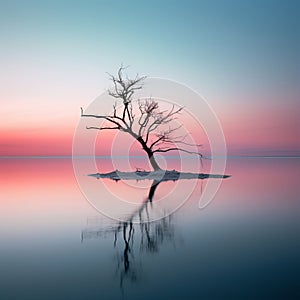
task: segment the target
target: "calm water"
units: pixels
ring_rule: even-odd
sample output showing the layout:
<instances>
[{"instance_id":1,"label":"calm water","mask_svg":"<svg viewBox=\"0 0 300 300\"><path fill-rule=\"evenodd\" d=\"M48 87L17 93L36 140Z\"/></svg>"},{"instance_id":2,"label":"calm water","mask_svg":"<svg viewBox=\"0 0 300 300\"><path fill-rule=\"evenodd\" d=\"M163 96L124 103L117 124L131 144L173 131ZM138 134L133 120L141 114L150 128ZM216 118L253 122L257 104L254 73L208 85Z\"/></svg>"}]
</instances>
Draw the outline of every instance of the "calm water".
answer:
<instances>
[{"instance_id":1,"label":"calm water","mask_svg":"<svg viewBox=\"0 0 300 300\"><path fill-rule=\"evenodd\" d=\"M1 234L0 255L1 268L0 289L0 299L204 299L299 299L300 263L300 202L299 198L300 158L244 158L228 160L227 173L233 176L225 180L212 203L203 210L198 210L198 201L205 182L198 182L194 187L194 191L183 207L166 219L141 226L119 223L101 215L86 201L77 184L70 159L0 159L1 205L0 230ZM141 188L136 191L120 182L107 181L104 185L94 178L86 177L97 190L99 201L110 201L103 196L107 186L116 193L110 197L121 195L139 204L147 195L149 183L141 183ZM154 202L166 196L176 183L160 183L155 193ZM97 162L105 172L111 166L102 159ZM180 190L189 189L191 182L181 181ZM183 195L179 192L171 196L177 202Z\"/></svg>"}]
</instances>

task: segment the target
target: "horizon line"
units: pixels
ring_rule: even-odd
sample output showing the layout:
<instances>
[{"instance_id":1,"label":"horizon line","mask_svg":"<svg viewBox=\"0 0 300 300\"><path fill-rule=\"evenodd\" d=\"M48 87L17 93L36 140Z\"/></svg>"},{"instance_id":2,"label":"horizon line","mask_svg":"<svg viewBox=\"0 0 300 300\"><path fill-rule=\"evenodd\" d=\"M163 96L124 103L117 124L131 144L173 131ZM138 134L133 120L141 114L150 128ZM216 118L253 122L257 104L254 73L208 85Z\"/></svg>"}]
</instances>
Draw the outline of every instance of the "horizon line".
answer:
<instances>
[{"instance_id":1,"label":"horizon line","mask_svg":"<svg viewBox=\"0 0 300 300\"><path fill-rule=\"evenodd\" d=\"M66 158L78 158L76 159L85 158L113 158L111 157L120 158L129 158L127 157L136 158L147 158L147 156L141 155L133 155L129 156L123 155L115 155L111 156L107 155L97 155L93 156L87 155L74 156L70 155L0 155L0 159L23 159L21 158L28 159L38 159L55 158L59 159ZM300 158L300 154L298 155L229 155L225 156L226 157L229 158ZM194 158L194 156L186 155L169 155L164 157L174 158L178 158L182 157L187 158ZM208 156L206 157L202 157L208 159L212 158L212 156ZM219 158L224 156L214 156L216 158L220 157Z\"/></svg>"}]
</instances>

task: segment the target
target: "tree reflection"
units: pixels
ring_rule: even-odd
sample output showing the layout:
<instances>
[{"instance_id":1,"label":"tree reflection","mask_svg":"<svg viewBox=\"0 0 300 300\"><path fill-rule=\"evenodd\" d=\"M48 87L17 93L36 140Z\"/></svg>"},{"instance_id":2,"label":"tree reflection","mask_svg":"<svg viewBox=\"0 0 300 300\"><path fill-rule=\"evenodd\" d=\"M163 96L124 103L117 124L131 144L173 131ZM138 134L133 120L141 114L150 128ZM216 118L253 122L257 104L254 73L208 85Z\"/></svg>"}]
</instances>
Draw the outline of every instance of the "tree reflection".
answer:
<instances>
[{"instance_id":1,"label":"tree reflection","mask_svg":"<svg viewBox=\"0 0 300 300\"><path fill-rule=\"evenodd\" d=\"M152 204L157 187L163 181L154 180L151 185L147 197L140 207L129 216L125 222L120 222L115 226L105 229L101 229L97 230L93 229L86 229L81 233L82 240L93 238L104 237L111 235L115 236L113 244L117 254L116 256L117 266L116 271L120 279L120 286L123 291L123 285L125 278L133 281L137 281L137 273L134 266L135 261L134 250L138 249L139 253L158 253L161 245L165 242L174 242L174 228L171 215L157 221L150 221L149 212L153 208ZM122 242L122 251L118 252L117 243ZM140 222L132 222L137 219Z\"/></svg>"}]
</instances>

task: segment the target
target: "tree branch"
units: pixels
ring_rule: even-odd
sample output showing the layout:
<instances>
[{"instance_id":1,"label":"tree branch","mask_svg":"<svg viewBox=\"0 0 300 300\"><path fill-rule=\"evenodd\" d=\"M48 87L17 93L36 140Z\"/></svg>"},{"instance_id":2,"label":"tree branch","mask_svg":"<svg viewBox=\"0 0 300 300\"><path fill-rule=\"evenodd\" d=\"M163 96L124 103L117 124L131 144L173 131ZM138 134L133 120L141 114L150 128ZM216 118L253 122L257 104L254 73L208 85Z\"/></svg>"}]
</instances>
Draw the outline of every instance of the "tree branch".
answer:
<instances>
[{"instance_id":1,"label":"tree branch","mask_svg":"<svg viewBox=\"0 0 300 300\"><path fill-rule=\"evenodd\" d=\"M114 124L121 129L125 131L125 130L129 128L126 122L125 122L120 118L116 116L109 116L99 115L89 114L85 114L84 115L83 110L81 106L81 117L90 117L97 118L101 119L106 120ZM118 121L117 121L113 119L116 119L122 121L126 127L125 129Z\"/></svg>"},{"instance_id":2,"label":"tree branch","mask_svg":"<svg viewBox=\"0 0 300 300\"><path fill-rule=\"evenodd\" d=\"M198 152L191 151L184 149L176 147L173 147L171 148L164 149L160 148L158 149L153 151L153 153L157 153L158 152L162 153L163 151L163 153L171 151L179 151L191 154L196 154L200 156L200 157L204 156L200 153Z\"/></svg>"},{"instance_id":3,"label":"tree branch","mask_svg":"<svg viewBox=\"0 0 300 300\"><path fill-rule=\"evenodd\" d=\"M120 130L120 128L118 127L96 127L92 126L90 127L86 126L86 129L90 129L105 130L113 130L117 129Z\"/></svg>"}]
</instances>

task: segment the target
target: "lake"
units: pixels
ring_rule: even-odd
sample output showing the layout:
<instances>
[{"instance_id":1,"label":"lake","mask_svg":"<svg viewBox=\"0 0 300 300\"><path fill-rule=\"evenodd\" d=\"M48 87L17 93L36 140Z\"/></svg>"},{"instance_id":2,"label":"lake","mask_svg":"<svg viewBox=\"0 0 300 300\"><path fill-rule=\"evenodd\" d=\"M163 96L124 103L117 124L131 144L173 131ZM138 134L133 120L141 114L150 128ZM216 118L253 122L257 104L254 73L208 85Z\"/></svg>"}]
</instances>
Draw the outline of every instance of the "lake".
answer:
<instances>
[{"instance_id":1,"label":"lake","mask_svg":"<svg viewBox=\"0 0 300 300\"><path fill-rule=\"evenodd\" d=\"M228 158L226 173L233 176L224 180L212 202L202 210L198 208L199 199L207 180L182 180L178 182L161 182L155 191L153 203L142 211L151 214L156 204L162 199L177 204L175 211L166 217L155 222L140 224L136 223L116 221L99 213L86 199L76 180L70 158L13 158L0 160L1 200L1 234L0 257L1 265L0 298L4 300L21 299L232 299L299 299L300 263L300 183L300 158ZM97 206L106 203L110 214L119 215L125 219L131 214L116 207L114 198L123 198L139 207L147 197L151 183L145 181L129 184L121 181L117 182L107 179L100 180L84 175L84 189L91 188ZM106 158L100 158L96 163L105 172L114 170ZM136 158L132 165L137 166L145 164ZM193 165L192 158L186 163ZM164 213L170 208L166 205Z\"/></svg>"}]
</instances>

